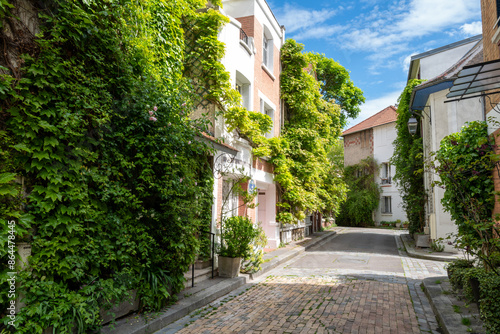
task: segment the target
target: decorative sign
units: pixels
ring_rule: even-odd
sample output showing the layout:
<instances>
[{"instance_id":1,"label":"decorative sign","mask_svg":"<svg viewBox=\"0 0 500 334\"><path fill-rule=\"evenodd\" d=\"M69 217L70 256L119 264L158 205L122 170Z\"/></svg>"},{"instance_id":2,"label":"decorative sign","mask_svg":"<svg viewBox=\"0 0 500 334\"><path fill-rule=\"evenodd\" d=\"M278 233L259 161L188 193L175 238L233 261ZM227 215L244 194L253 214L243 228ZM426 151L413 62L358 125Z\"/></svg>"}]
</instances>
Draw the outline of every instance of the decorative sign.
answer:
<instances>
[{"instance_id":1,"label":"decorative sign","mask_svg":"<svg viewBox=\"0 0 500 334\"><path fill-rule=\"evenodd\" d=\"M251 179L248 184L248 192L252 193L256 189L256 185L254 180L252 179Z\"/></svg>"}]
</instances>

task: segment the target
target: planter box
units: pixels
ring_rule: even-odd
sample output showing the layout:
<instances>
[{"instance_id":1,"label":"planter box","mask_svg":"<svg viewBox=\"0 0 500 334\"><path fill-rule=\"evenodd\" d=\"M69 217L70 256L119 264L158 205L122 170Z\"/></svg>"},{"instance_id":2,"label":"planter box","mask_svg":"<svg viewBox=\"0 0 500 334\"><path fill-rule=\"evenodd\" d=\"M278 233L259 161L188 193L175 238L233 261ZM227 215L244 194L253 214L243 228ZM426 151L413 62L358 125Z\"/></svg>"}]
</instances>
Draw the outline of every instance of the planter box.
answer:
<instances>
[{"instance_id":1,"label":"planter box","mask_svg":"<svg viewBox=\"0 0 500 334\"><path fill-rule=\"evenodd\" d=\"M218 263L219 277L232 278L237 277L239 274L241 262L241 258L234 258L219 256L218 259Z\"/></svg>"},{"instance_id":2,"label":"planter box","mask_svg":"<svg viewBox=\"0 0 500 334\"><path fill-rule=\"evenodd\" d=\"M103 320L103 324L109 323L113 320L124 316L139 309L139 298L137 298L137 290L130 290L129 293L129 297L126 298L126 300L108 310L100 309L100 315Z\"/></svg>"},{"instance_id":3,"label":"planter box","mask_svg":"<svg viewBox=\"0 0 500 334\"><path fill-rule=\"evenodd\" d=\"M430 236L428 235L415 234L415 245L416 247L425 248L429 248L430 246Z\"/></svg>"}]
</instances>

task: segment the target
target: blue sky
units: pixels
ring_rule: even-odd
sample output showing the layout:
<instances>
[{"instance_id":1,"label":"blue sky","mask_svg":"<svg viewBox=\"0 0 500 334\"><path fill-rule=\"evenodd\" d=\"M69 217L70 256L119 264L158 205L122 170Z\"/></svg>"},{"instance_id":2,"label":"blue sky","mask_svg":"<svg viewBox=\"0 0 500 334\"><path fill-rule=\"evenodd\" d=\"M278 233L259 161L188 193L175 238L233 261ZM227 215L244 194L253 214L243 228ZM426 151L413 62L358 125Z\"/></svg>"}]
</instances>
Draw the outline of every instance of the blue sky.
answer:
<instances>
[{"instance_id":1,"label":"blue sky","mask_svg":"<svg viewBox=\"0 0 500 334\"><path fill-rule=\"evenodd\" d=\"M481 33L480 0L402 0L398 1L376 0L311 0L305 1L267 0L280 24L285 25L287 38L292 38L305 45L305 50L322 53L338 62L349 70L354 84L363 90L366 100L361 113L355 120L350 120L348 127L356 124L390 105L394 105L406 84L409 62L411 56L461 40Z\"/></svg>"}]
</instances>

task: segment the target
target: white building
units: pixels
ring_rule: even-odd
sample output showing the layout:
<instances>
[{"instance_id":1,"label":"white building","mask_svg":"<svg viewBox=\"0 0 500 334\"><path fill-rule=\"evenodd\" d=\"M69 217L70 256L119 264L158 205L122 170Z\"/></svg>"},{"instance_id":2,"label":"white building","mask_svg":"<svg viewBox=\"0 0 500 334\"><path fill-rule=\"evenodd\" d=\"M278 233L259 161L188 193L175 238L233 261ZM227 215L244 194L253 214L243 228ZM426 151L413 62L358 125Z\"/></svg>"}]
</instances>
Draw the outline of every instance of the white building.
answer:
<instances>
[{"instance_id":1,"label":"white building","mask_svg":"<svg viewBox=\"0 0 500 334\"><path fill-rule=\"evenodd\" d=\"M431 153L439 150L441 141L445 136L459 131L467 121L484 120L483 105L476 100L466 100L459 103L446 98L459 71L465 66L481 62L483 58L482 36L477 36L472 38L420 54L412 57L408 79L420 78L428 80L415 87L410 100L410 108L421 121L420 131L422 135L424 147L424 156L426 160L430 159ZM425 233L430 235L430 240L436 240L440 238L445 238L451 233L455 233L457 229L449 214L444 211L441 201L444 195L444 190L431 184L440 178L431 169L426 169L424 181L427 196ZM445 251L454 251L453 247L444 242Z\"/></svg>"},{"instance_id":2,"label":"white building","mask_svg":"<svg viewBox=\"0 0 500 334\"><path fill-rule=\"evenodd\" d=\"M273 129L266 135L269 137L280 136L282 114L280 95L280 50L284 42L284 27L280 26L266 1L262 0L225 0L220 11L229 18L230 22L226 24L219 34L219 40L225 43L226 48L224 57L221 61L230 75L231 82L241 95L243 105L247 110L256 111L267 114L273 121ZM255 222L260 222L266 234L268 241L267 249L277 248L280 244L280 227L276 219L276 204L277 196L273 173L274 167L264 159L255 158L249 143L232 132L227 133L222 116L214 120L213 136L218 139L223 139L224 143L236 152L234 159L230 153L219 150L215 159L226 172L222 177L216 175L214 190L215 204L214 202L213 227L217 225L224 199L230 190L233 180L242 175L250 176L251 180L247 186L258 188L257 208L246 208L237 196L231 195L225 205L225 211L229 210L228 215L247 215Z\"/></svg>"},{"instance_id":3,"label":"white building","mask_svg":"<svg viewBox=\"0 0 500 334\"><path fill-rule=\"evenodd\" d=\"M391 165L389 161L393 154L394 149L392 144L397 135L396 127L397 113L395 107L390 106L381 111L360 123L343 132L344 142L344 162L345 166L358 164L362 160L370 156L372 156L381 168L375 177L375 182L380 185L381 195L379 209L374 212L374 220L377 225L382 221L393 221L400 220L403 222L407 220L406 215L402 207L402 201L399 189L392 179L396 172L395 167Z\"/></svg>"}]
</instances>

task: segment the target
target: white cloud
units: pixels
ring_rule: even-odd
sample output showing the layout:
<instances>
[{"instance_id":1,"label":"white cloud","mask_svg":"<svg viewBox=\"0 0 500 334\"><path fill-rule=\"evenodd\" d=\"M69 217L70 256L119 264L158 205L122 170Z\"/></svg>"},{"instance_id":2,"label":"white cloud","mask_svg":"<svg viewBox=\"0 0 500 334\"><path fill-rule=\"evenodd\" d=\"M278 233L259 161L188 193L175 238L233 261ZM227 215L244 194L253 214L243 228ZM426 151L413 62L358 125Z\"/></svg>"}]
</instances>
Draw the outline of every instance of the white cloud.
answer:
<instances>
[{"instance_id":1,"label":"white cloud","mask_svg":"<svg viewBox=\"0 0 500 334\"><path fill-rule=\"evenodd\" d=\"M482 25L481 21L475 21L477 22L467 23L465 24L460 27L460 29L463 35L468 36L473 36L477 35L482 34Z\"/></svg>"},{"instance_id":2,"label":"white cloud","mask_svg":"<svg viewBox=\"0 0 500 334\"><path fill-rule=\"evenodd\" d=\"M402 0L384 9L376 5L369 13L360 15L351 22L347 33L339 37L341 46L354 51L364 52L368 51L372 54L368 58L372 63L370 69L373 73L378 68L388 67L387 60L395 55L410 51L410 46L421 37L430 35L434 33L442 33L450 29L458 28L461 23L463 31L471 34L477 30L477 23L465 24L469 20L476 18L480 12L479 2L467 0Z\"/></svg>"},{"instance_id":3,"label":"white cloud","mask_svg":"<svg viewBox=\"0 0 500 334\"><path fill-rule=\"evenodd\" d=\"M472 36L480 33L480 2L469 0L394 0L390 1L374 0L359 0L356 6L353 1L348 3L348 7L355 5L357 11L339 6L335 8L327 7L320 9L306 9L307 1L300 4L289 3L276 10L277 15L286 28L287 36L302 42L313 39L321 39L335 45L343 52L364 53L366 57L368 70L372 74L382 74L384 69L402 67L408 69L409 59L404 57L412 52L420 52L440 46L433 43L427 43L423 40L434 35ZM356 18L348 18L341 13L347 12L357 14Z\"/></svg>"},{"instance_id":4,"label":"white cloud","mask_svg":"<svg viewBox=\"0 0 500 334\"><path fill-rule=\"evenodd\" d=\"M408 38L418 37L444 30L458 24L462 24L468 20L473 19L479 11L480 7L479 1L461 0L412 0L408 11L404 14L404 18L396 26L396 30L400 32L402 38Z\"/></svg>"},{"instance_id":5,"label":"white cloud","mask_svg":"<svg viewBox=\"0 0 500 334\"><path fill-rule=\"evenodd\" d=\"M286 3L283 9L278 9L277 12L280 17L280 23L284 25L288 33L292 33L297 31L316 26L326 21L335 15L336 11L331 9L313 10L302 9L295 6Z\"/></svg>"},{"instance_id":6,"label":"white cloud","mask_svg":"<svg viewBox=\"0 0 500 334\"><path fill-rule=\"evenodd\" d=\"M316 27L307 29L302 31L297 34L293 35L294 39L300 40L313 39L329 39L333 35L341 32L345 29L340 26L318 26Z\"/></svg>"}]
</instances>

